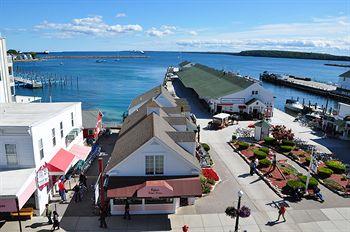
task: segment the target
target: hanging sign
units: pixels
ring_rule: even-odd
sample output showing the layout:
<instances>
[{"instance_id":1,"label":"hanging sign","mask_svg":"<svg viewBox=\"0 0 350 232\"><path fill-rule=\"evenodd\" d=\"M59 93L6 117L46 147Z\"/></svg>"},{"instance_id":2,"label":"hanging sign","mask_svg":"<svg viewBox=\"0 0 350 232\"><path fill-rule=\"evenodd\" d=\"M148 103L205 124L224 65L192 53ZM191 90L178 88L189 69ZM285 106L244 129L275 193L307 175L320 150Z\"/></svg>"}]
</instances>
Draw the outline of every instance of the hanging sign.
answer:
<instances>
[{"instance_id":1,"label":"hanging sign","mask_svg":"<svg viewBox=\"0 0 350 232\"><path fill-rule=\"evenodd\" d=\"M46 186L48 185L49 181L49 172L46 164L42 166L41 166L37 172L36 174L37 186L38 187L40 191Z\"/></svg>"}]
</instances>

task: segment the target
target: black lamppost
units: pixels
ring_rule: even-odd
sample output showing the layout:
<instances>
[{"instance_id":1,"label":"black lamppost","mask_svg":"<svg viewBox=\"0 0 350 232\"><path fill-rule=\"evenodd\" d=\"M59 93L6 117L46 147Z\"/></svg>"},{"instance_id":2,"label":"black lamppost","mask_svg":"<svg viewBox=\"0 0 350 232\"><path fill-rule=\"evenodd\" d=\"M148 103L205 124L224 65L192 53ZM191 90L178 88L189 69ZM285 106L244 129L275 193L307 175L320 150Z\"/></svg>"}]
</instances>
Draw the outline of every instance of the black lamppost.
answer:
<instances>
[{"instance_id":1,"label":"black lamppost","mask_svg":"<svg viewBox=\"0 0 350 232\"><path fill-rule=\"evenodd\" d=\"M197 126L198 138L198 143L200 143L200 125Z\"/></svg>"},{"instance_id":2,"label":"black lamppost","mask_svg":"<svg viewBox=\"0 0 350 232\"><path fill-rule=\"evenodd\" d=\"M238 199L237 212L236 219L235 228L235 232L238 232L239 218L239 214L241 203L241 199L243 195L244 194L242 190L241 190L239 191L238 192Z\"/></svg>"}]
</instances>

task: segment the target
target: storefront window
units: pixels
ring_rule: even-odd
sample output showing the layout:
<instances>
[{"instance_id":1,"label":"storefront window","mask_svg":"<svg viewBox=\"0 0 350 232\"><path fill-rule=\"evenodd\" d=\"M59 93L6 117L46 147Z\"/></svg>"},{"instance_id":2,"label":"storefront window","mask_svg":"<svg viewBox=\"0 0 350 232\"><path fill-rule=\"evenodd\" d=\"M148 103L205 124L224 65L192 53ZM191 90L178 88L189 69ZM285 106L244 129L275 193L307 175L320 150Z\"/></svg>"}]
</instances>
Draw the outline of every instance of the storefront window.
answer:
<instances>
[{"instance_id":1,"label":"storefront window","mask_svg":"<svg viewBox=\"0 0 350 232\"><path fill-rule=\"evenodd\" d=\"M145 199L145 204L172 204L173 202L173 198L149 198Z\"/></svg>"}]
</instances>

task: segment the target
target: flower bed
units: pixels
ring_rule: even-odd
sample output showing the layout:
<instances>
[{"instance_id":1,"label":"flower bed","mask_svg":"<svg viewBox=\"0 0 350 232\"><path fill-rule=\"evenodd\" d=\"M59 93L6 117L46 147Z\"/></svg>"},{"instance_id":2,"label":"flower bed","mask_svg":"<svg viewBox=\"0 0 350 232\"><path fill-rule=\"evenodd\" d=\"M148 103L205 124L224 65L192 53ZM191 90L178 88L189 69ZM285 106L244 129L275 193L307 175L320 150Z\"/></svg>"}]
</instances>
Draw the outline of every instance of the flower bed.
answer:
<instances>
[{"instance_id":1,"label":"flower bed","mask_svg":"<svg viewBox=\"0 0 350 232\"><path fill-rule=\"evenodd\" d=\"M326 161L328 162L318 161L320 174L314 173L312 174L324 185L332 191L342 196L346 197L350 197L350 189L349 182L346 176L343 174L345 170L345 165L344 165L338 161ZM297 145L291 150L288 153L290 146L286 147L286 144L293 145L293 141L282 141L281 144L272 141L276 141L271 138L266 138L262 143L261 140L258 144L266 146L286 156L296 162L297 164L305 169L308 169L310 163L311 155L309 151L306 151L297 147ZM330 171L326 169L332 169Z\"/></svg>"},{"instance_id":2,"label":"flower bed","mask_svg":"<svg viewBox=\"0 0 350 232\"><path fill-rule=\"evenodd\" d=\"M202 168L202 174L200 177L201 185L203 194L209 194L214 188L220 179L218 175L214 169L210 168Z\"/></svg>"}]
</instances>

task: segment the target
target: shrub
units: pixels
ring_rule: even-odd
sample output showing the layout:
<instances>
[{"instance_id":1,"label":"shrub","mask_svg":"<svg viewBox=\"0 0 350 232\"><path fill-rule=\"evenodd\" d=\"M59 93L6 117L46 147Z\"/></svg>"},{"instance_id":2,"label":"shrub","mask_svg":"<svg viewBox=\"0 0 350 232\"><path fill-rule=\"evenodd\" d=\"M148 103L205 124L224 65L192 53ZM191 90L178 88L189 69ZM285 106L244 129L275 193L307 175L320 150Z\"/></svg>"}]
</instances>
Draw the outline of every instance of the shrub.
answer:
<instances>
[{"instance_id":1,"label":"shrub","mask_svg":"<svg viewBox=\"0 0 350 232\"><path fill-rule=\"evenodd\" d=\"M283 146L280 146L281 151L284 152L289 152L293 150L293 147L289 146L281 145Z\"/></svg>"},{"instance_id":2,"label":"shrub","mask_svg":"<svg viewBox=\"0 0 350 232\"><path fill-rule=\"evenodd\" d=\"M204 143L201 144L203 148L207 153L210 149L210 146L208 144Z\"/></svg>"},{"instance_id":3,"label":"shrub","mask_svg":"<svg viewBox=\"0 0 350 232\"><path fill-rule=\"evenodd\" d=\"M308 166L309 165L311 161L311 157L307 157L305 158L305 162Z\"/></svg>"},{"instance_id":4,"label":"shrub","mask_svg":"<svg viewBox=\"0 0 350 232\"><path fill-rule=\"evenodd\" d=\"M259 147L259 150L266 153L267 155L269 152L269 148L265 147L261 147L260 149Z\"/></svg>"},{"instance_id":5,"label":"shrub","mask_svg":"<svg viewBox=\"0 0 350 232\"><path fill-rule=\"evenodd\" d=\"M271 165L271 161L269 159L265 158L266 159L263 159L259 161L259 165L258 166L262 168L265 168L270 166Z\"/></svg>"},{"instance_id":6,"label":"shrub","mask_svg":"<svg viewBox=\"0 0 350 232\"><path fill-rule=\"evenodd\" d=\"M324 179L329 177L333 174L333 170L325 167L320 167L318 170L318 174L320 178Z\"/></svg>"},{"instance_id":7,"label":"shrub","mask_svg":"<svg viewBox=\"0 0 350 232\"><path fill-rule=\"evenodd\" d=\"M232 136L232 141L236 140L237 138L237 137L234 133Z\"/></svg>"},{"instance_id":8,"label":"shrub","mask_svg":"<svg viewBox=\"0 0 350 232\"><path fill-rule=\"evenodd\" d=\"M254 152L254 154L256 157L257 158L260 160L264 159L268 156L267 155L265 152L258 150L260 149L255 149Z\"/></svg>"},{"instance_id":9,"label":"shrub","mask_svg":"<svg viewBox=\"0 0 350 232\"><path fill-rule=\"evenodd\" d=\"M205 194L209 193L211 190L211 186L208 182L207 178L203 177L205 176L200 176L201 187L202 189L202 193Z\"/></svg>"},{"instance_id":10,"label":"shrub","mask_svg":"<svg viewBox=\"0 0 350 232\"><path fill-rule=\"evenodd\" d=\"M242 206L239 211L239 216L243 218L246 218L250 216L251 215L251 211L250 208L249 208L246 206Z\"/></svg>"},{"instance_id":11,"label":"shrub","mask_svg":"<svg viewBox=\"0 0 350 232\"><path fill-rule=\"evenodd\" d=\"M249 146L249 144L245 142L240 142L238 143L239 147L239 150L244 150L248 148Z\"/></svg>"},{"instance_id":12,"label":"shrub","mask_svg":"<svg viewBox=\"0 0 350 232\"><path fill-rule=\"evenodd\" d=\"M334 171L334 173L340 174L345 172L346 170L346 168L345 164L344 164L340 161L335 160L325 161L326 166Z\"/></svg>"},{"instance_id":13,"label":"shrub","mask_svg":"<svg viewBox=\"0 0 350 232\"><path fill-rule=\"evenodd\" d=\"M345 188L334 180L329 178L324 180L324 184L328 187L335 190L345 192Z\"/></svg>"},{"instance_id":14,"label":"shrub","mask_svg":"<svg viewBox=\"0 0 350 232\"><path fill-rule=\"evenodd\" d=\"M276 139L272 137L265 137L264 139L264 143L267 145L274 145L276 143Z\"/></svg>"},{"instance_id":15,"label":"shrub","mask_svg":"<svg viewBox=\"0 0 350 232\"><path fill-rule=\"evenodd\" d=\"M215 180L211 179L207 179L207 182L211 185L215 185Z\"/></svg>"},{"instance_id":16,"label":"shrub","mask_svg":"<svg viewBox=\"0 0 350 232\"><path fill-rule=\"evenodd\" d=\"M291 140L282 140L282 144L286 146L290 146L294 147L295 146L295 142Z\"/></svg>"},{"instance_id":17,"label":"shrub","mask_svg":"<svg viewBox=\"0 0 350 232\"><path fill-rule=\"evenodd\" d=\"M311 189L312 189L318 185L318 182L316 178L312 177L310 177L309 182L308 188ZM303 175L301 176L299 176L300 181L304 183L305 184L306 184L307 176Z\"/></svg>"},{"instance_id":18,"label":"shrub","mask_svg":"<svg viewBox=\"0 0 350 232\"><path fill-rule=\"evenodd\" d=\"M219 181L219 177L217 173L211 168L202 168L202 173L205 178L214 180L215 181Z\"/></svg>"},{"instance_id":19,"label":"shrub","mask_svg":"<svg viewBox=\"0 0 350 232\"><path fill-rule=\"evenodd\" d=\"M287 165L283 164L282 163L280 169L282 170L283 174L288 175L292 175L290 174L297 175L298 173L298 171L292 166Z\"/></svg>"},{"instance_id":20,"label":"shrub","mask_svg":"<svg viewBox=\"0 0 350 232\"><path fill-rule=\"evenodd\" d=\"M302 182L298 180L288 180L285 187L289 189L290 190L295 190L299 188L305 189L305 184Z\"/></svg>"}]
</instances>

